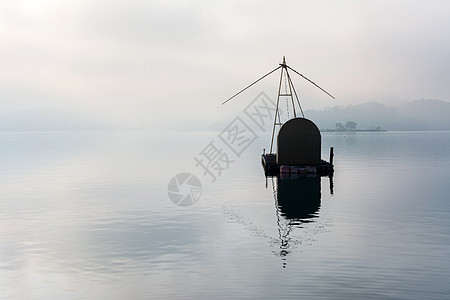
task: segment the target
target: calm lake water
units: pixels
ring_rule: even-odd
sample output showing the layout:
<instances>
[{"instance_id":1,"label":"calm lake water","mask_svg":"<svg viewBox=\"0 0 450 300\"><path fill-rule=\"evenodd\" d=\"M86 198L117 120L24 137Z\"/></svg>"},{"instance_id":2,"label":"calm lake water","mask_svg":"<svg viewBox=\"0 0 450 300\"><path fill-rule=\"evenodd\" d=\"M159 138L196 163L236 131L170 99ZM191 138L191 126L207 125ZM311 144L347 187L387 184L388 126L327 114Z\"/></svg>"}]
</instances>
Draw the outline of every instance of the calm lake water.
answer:
<instances>
[{"instance_id":1,"label":"calm lake water","mask_svg":"<svg viewBox=\"0 0 450 300\"><path fill-rule=\"evenodd\" d=\"M225 144L218 133L160 134L145 132L54 132L50 133L0 133L0 299L450 299L450 132L322 133L322 157L328 159L330 146L335 150L335 177L289 179L265 178L259 157L270 142L270 136L261 133L245 148L235 153ZM171 180L181 173L193 174L199 181L194 198L198 202L186 207L174 205L167 192L183 182ZM216 149L217 168L211 167L208 173L196 162L213 154ZM190 190L181 185L178 194L185 195Z\"/></svg>"}]
</instances>

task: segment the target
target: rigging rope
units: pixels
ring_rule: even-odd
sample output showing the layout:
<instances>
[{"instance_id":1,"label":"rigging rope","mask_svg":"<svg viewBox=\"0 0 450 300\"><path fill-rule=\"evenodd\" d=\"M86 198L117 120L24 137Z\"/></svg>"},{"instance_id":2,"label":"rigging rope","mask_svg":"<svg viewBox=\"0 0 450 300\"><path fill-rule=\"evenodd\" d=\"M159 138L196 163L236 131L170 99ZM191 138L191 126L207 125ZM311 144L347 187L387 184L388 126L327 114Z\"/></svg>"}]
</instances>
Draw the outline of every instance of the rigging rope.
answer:
<instances>
[{"instance_id":1,"label":"rigging rope","mask_svg":"<svg viewBox=\"0 0 450 300\"><path fill-rule=\"evenodd\" d=\"M288 96L287 80L287 73L284 77L285 81L284 84L285 82L285 91L284 95L285 94L287 115L287 120L291 119L290 118L289 113L289 102L288 98L287 94Z\"/></svg>"}]
</instances>

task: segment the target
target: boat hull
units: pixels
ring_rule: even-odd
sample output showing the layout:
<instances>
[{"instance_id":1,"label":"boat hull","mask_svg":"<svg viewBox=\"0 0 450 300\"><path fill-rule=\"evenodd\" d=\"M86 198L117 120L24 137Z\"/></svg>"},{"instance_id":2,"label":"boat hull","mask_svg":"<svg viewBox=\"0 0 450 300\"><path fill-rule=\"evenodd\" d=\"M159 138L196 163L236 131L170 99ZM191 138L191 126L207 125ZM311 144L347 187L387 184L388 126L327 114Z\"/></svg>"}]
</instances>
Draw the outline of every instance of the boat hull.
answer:
<instances>
[{"instance_id":1,"label":"boat hull","mask_svg":"<svg viewBox=\"0 0 450 300\"><path fill-rule=\"evenodd\" d=\"M334 165L324 160L321 160L321 164L313 166L295 165L281 165L277 164L276 158L276 154L262 154L261 160L266 176L275 176L280 174L286 176L295 175L304 176L302 175L317 176L327 176L333 174L334 170Z\"/></svg>"}]
</instances>

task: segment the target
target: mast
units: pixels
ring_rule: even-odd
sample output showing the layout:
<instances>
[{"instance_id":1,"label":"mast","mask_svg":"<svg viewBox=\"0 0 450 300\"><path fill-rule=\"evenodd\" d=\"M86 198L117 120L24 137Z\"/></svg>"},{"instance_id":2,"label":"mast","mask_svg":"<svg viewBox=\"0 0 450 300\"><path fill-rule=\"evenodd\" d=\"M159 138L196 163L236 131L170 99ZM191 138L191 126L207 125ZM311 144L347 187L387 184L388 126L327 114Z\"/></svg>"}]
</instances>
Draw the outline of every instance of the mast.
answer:
<instances>
[{"instance_id":1,"label":"mast","mask_svg":"<svg viewBox=\"0 0 450 300\"><path fill-rule=\"evenodd\" d=\"M303 118L304 118L304 114L302 109L296 92L291 79L288 71L288 67L285 60L285 56L283 56L283 61L280 65L281 69L281 74L280 78L278 91L276 108L273 127L271 142L270 150L270 154L272 154L274 138L275 134L276 126L280 126L281 127L284 123L281 122L280 112L279 107L281 97L286 97L287 102L289 98L292 106L294 117L295 118L297 117L294 99L294 95L295 95L299 108ZM283 77L285 81L285 90L283 94L282 91ZM278 122L276 121L278 117ZM294 90L294 94L292 93Z\"/></svg>"},{"instance_id":2,"label":"mast","mask_svg":"<svg viewBox=\"0 0 450 300\"><path fill-rule=\"evenodd\" d=\"M287 102L289 102L289 97L293 110L294 118L297 118L297 113L295 105L294 96L299 109L303 118L305 117L296 91L293 84L291 77L288 70L292 71L315 86L322 91L335 100L335 97L305 76L292 68L286 64L285 56L283 56L283 60L278 67L261 77L222 103L223 105L231 100L266 77L278 70L281 69L281 73L280 78L277 98L276 109L274 119L273 127L270 150L270 154L272 154L274 138L277 125L281 127L284 123L281 122L280 111L279 107L280 101L280 97L286 97ZM283 77L285 81L285 89L284 93L280 92L282 91Z\"/></svg>"}]
</instances>

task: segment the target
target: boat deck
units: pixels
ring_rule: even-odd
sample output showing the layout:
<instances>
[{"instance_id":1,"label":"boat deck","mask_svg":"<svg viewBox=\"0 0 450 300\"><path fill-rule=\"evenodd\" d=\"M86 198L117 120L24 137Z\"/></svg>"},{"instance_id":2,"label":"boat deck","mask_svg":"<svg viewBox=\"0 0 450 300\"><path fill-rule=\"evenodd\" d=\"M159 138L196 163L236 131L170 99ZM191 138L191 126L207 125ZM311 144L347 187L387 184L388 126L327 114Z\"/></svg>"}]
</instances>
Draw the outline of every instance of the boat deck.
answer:
<instances>
[{"instance_id":1,"label":"boat deck","mask_svg":"<svg viewBox=\"0 0 450 300\"><path fill-rule=\"evenodd\" d=\"M300 175L307 175L328 176L334 173L334 169L333 164L322 159L320 165L310 166L296 166L278 165L276 161L276 154L263 154L261 160L266 176L275 176L281 173L285 174Z\"/></svg>"}]
</instances>

